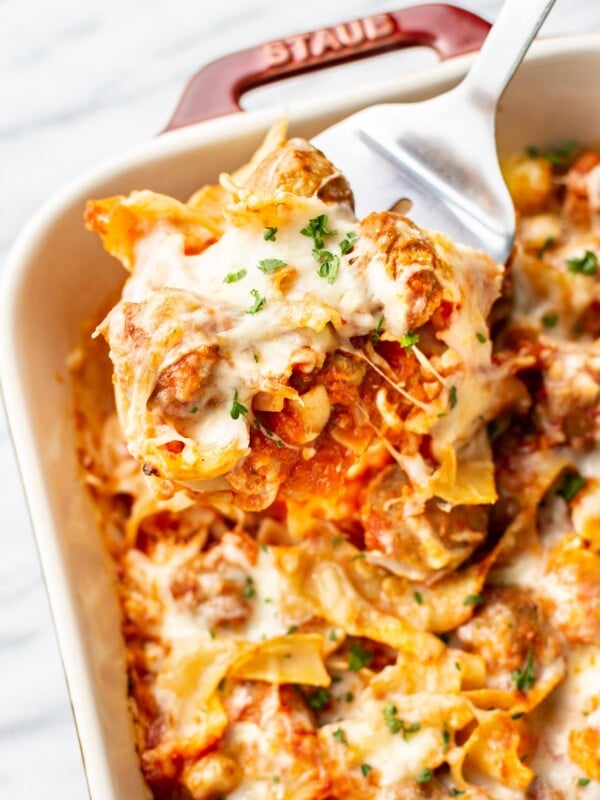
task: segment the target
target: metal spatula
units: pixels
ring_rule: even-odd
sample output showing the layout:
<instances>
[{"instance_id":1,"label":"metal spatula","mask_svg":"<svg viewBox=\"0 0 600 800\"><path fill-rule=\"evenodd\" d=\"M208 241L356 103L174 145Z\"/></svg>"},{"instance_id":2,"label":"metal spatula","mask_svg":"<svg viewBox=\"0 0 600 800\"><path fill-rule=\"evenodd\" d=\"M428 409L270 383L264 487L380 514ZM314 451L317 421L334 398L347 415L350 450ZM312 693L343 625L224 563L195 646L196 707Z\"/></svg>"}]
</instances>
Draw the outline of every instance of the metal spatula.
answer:
<instances>
[{"instance_id":1,"label":"metal spatula","mask_svg":"<svg viewBox=\"0 0 600 800\"><path fill-rule=\"evenodd\" d=\"M514 207L499 168L495 139L495 113L499 99L556 0L506 0L497 19L468 75L455 89L432 99L417 103L376 105L359 112L326 130L312 141L348 179L355 193L358 216L395 207L405 197L413 204L405 213L421 226L447 233L455 240L485 250L498 262L504 262L510 253L515 233Z\"/></svg>"}]
</instances>

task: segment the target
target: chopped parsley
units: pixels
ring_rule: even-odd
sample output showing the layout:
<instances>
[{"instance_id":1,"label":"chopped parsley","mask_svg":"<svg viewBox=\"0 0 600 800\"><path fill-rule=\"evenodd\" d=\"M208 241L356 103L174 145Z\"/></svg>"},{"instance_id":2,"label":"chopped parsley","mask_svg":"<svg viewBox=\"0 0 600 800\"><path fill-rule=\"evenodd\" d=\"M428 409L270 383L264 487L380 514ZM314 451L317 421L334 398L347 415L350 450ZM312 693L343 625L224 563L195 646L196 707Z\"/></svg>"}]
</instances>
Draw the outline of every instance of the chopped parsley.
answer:
<instances>
[{"instance_id":1,"label":"chopped parsley","mask_svg":"<svg viewBox=\"0 0 600 800\"><path fill-rule=\"evenodd\" d=\"M409 355L413 347L418 343L420 338L419 334L415 332L410 331L407 333L401 335L399 340L400 346L404 348L407 356Z\"/></svg>"},{"instance_id":2,"label":"chopped parsley","mask_svg":"<svg viewBox=\"0 0 600 800\"><path fill-rule=\"evenodd\" d=\"M351 692L346 692L344 699L346 703L350 703L353 702L354 698L354 694Z\"/></svg>"},{"instance_id":3,"label":"chopped parsley","mask_svg":"<svg viewBox=\"0 0 600 800\"><path fill-rule=\"evenodd\" d=\"M558 314L555 312L550 312L543 315L541 319L543 326L547 328L554 328L558 324L559 318Z\"/></svg>"},{"instance_id":4,"label":"chopped parsley","mask_svg":"<svg viewBox=\"0 0 600 800\"><path fill-rule=\"evenodd\" d=\"M286 635L291 635L297 632L298 630L298 626L296 625L291 625L286 632Z\"/></svg>"},{"instance_id":5,"label":"chopped parsley","mask_svg":"<svg viewBox=\"0 0 600 800\"><path fill-rule=\"evenodd\" d=\"M329 702L331 698L330 692L326 688L320 687L307 696L307 704L313 709L319 711L323 709Z\"/></svg>"},{"instance_id":6,"label":"chopped parsley","mask_svg":"<svg viewBox=\"0 0 600 800\"><path fill-rule=\"evenodd\" d=\"M268 548L266 544L265 543L261 543L260 546L260 550L265 553L267 553L268 552Z\"/></svg>"},{"instance_id":7,"label":"chopped parsley","mask_svg":"<svg viewBox=\"0 0 600 800\"><path fill-rule=\"evenodd\" d=\"M569 259L566 262L569 272L590 276L594 276L597 274L598 266L598 259L594 251L586 250L582 257Z\"/></svg>"},{"instance_id":8,"label":"chopped parsley","mask_svg":"<svg viewBox=\"0 0 600 800\"><path fill-rule=\"evenodd\" d=\"M198 409L198 406L194 406L189 409L189 413L193 414L197 413Z\"/></svg>"},{"instance_id":9,"label":"chopped parsley","mask_svg":"<svg viewBox=\"0 0 600 800\"><path fill-rule=\"evenodd\" d=\"M279 228L270 226L269 226L265 228L263 235L264 240L269 241L276 241L276 235Z\"/></svg>"},{"instance_id":10,"label":"chopped parsley","mask_svg":"<svg viewBox=\"0 0 600 800\"><path fill-rule=\"evenodd\" d=\"M350 671L357 672L364 667L368 666L373 661L373 653L369 650L357 643L353 643L350 648L348 656L348 666Z\"/></svg>"},{"instance_id":11,"label":"chopped parsley","mask_svg":"<svg viewBox=\"0 0 600 800\"><path fill-rule=\"evenodd\" d=\"M360 767L361 772L364 777L367 777L372 770L372 766L367 763L363 763Z\"/></svg>"},{"instance_id":12,"label":"chopped parsley","mask_svg":"<svg viewBox=\"0 0 600 800\"><path fill-rule=\"evenodd\" d=\"M263 259L264 260L259 261L258 268L261 271L265 274L272 274L284 267L288 264L280 259L273 258Z\"/></svg>"},{"instance_id":13,"label":"chopped parsley","mask_svg":"<svg viewBox=\"0 0 600 800\"><path fill-rule=\"evenodd\" d=\"M317 272L319 276L327 280L330 285L333 284L338 274L340 265L340 257L326 250L313 250L314 258L321 264Z\"/></svg>"},{"instance_id":14,"label":"chopped parsley","mask_svg":"<svg viewBox=\"0 0 600 800\"><path fill-rule=\"evenodd\" d=\"M210 628L209 631L210 638L214 640L216 638L216 634L214 630L215 629Z\"/></svg>"},{"instance_id":15,"label":"chopped parsley","mask_svg":"<svg viewBox=\"0 0 600 800\"><path fill-rule=\"evenodd\" d=\"M357 239L357 235L354 231L350 231L344 239L340 243L340 250L343 255L347 254L353 248L355 244Z\"/></svg>"},{"instance_id":16,"label":"chopped parsley","mask_svg":"<svg viewBox=\"0 0 600 800\"><path fill-rule=\"evenodd\" d=\"M571 501L585 485L585 480L580 474L567 474L558 490L558 494L563 497L567 501Z\"/></svg>"},{"instance_id":17,"label":"chopped parsley","mask_svg":"<svg viewBox=\"0 0 600 800\"><path fill-rule=\"evenodd\" d=\"M231 419L237 420L240 416L244 416L248 413L248 409L238 400L238 391L235 389L234 393L232 405L230 412Z\"/></svg>"},{"instance_id":18,"label":"chopped parsley","mask_svg":"<svg viewBox=\"0 0 600 800\"><path fill-rule=\"evenodd\" d=\"M513 720L517 720L523 717L524 716L524 712L519 712L512 715L511 716L511 717Z\"/></svg>"},{"instance_id":19,"label":"chopped parsley","mask_svg":"<svg viewBox=\"0 0 600 800\"><path fill-rule=\"evenodd\" d=\"M257 289L251 289L250 294L255 298L253 303L247 310L246 308L246 313L250 314L254 314L260 311L266 304L266 298L261 297Z\"/></svg>"},{"instance_id":20,"label":"chopped parsley","mask_svg":"<svg viewBox=\"0 0 600 800\"><path fill-rule=\"evenodd\" d=\"M453 797L457 797L461 796L465 794L465 790L460 790L457 788L452 788L450 791L450 795Z\"/></svg>"},{"instance_id":21,"label":"chopped parsley","mask_svg":"<svg viewBox=\"0 0 600 800\"><path fill-rule=\"evenodd\" d=\"M458 401L457 392L457 386L451 386L449 392L449 406L451 410L456 406Z\"/></svg>"},{"instance_id":22,"label":"chopped parsley","mask_svg":"<svg viewBox=\"0 0 600 800\"><path fill-rule=\"evenodd\" d=\"M522 692L525 691L533 686L535 682L534 654L531 645L528 649L525 663L522 669L515 669L512 674L512 679L515 683L518 690Z\"/></svg>"},{"instance_id":23,"label":"chopped parsley","mask_svg":"<svg viewBox=\"0 0 600 800\"><path fill-rule=\"evenodd\" d=\"M334 738L338 740L342 745L348 746L348 742L346 738L344 730L339 726L332 734Z\"/></svg>"},{"instance_id":24,"label":"chopped parsley","mask_svg":"<svg viewBox=\"0 0 600 800\"><path fill-rule=\"evenodd\" d=\"M335 629L331 629L329 633L329 637L328 637L330 641L337 641L337 634Z\"/></svg>"},{"instance_id":25,"label":"chopped parsley","mask_svg":"<svg viewBox=\"0 0 600 800\"><path fill-rule=\"evenodd\" d=\"M256 592L254 585L254 581L251 576L247 576L245 585L242 593L245 598L251 598L255 596Z\"/></svg>"},{"instance_id":26,"label":"chopped parsley","mask_svg":"<svg viewBox=\"0 0 600 800\"><path fill-rule=\"evenodd\" d=\"M445 756L449 747L451 739L450 733L445 722L442 732L442 752Z\"/></svg>"},{"instance_id":27,"label":"chopped parsley","mask_svg":"<svg viewBox=\"0 0 600 800\"><path fill-rule=\"evenodd\" d=\"M577 786L585 787L586 786L590 783L591 779L587 778L579 778L577 781Z\"/></svg>"},{"instance_id":28,"label":"chopped parsley","mask_svg":"<svg viewBox=\"0 0 600 800\"><path fill-rule=\"evenodd\" d=\"M222 281L227 284L236 282L240 280L246 276L247 272L246 268L243 268L237 272L228 273Z\"/></svg>"},{"instance_id":29,"label":"chopped parsley","mask_svg":"<svg viewBox=\"0 0 600 800\"><path fill-rule=\"evenodd\" d=\"M542 150L534 146L530 146L525 149L526 154L532 158L544 158L554 166L559 167L564 167L568 166L575 156L578 147L575 140L569 139L550 148Z\"/></svg>"},{"instance_id":30,"label":"chopped parsley","mask_svg":"<svg viewBox=\"0 0 600 800\"><path fill-rule=\"evenodd\" d=\"M476 337L480 343L485 343L487 340L486 336L482 333L478 331L477 333L476 331Z\"/></svg>"},{"instance_id":31,"label":"chopped parsley","mask_svg":"<svg viewBox=\"0 0 600 800\"><path fill-rule=\"evenodd\" d=\"M281 776L273 776L272 781L277 784L280 783L281 778L279 777Z\"/></svg>"},{"instance_id":32,"label":"chopped parsley","mask_svg":"<svg viewBox=\"0 0 600 800\"><path fill-rule=\"evenodd\" d=\"M479 605L485 603L485 598L481 595L468 595L464 601L464 605L468 606L475 605Z\"/></svg>"},{"instance_id":33,"label":"chopped parsley","mask_svg":"<svg viewBox=\"0 0 600 800\"><path fill-rule=\"evenodd\" d=\"M549 248L553 245L555 241L554 237L548 236L544 242L538 250L537 255L539 258L543 258L544 255Z\"/></svg>"},{"instance_id":34,"label":"chopped parsley","mask_svg":"<svg viewBox=\"0 0 600 800\"><path fill-rule=\"evenodd\" d=\"M402 719L397 716L397 707L389 700L383 710L383 714L386 725L393 735L401 733L404 740L408 740L408 735L419 731L421 727L420 723L418 722L408 724Z\"/></svg>"},{"instance_id":35,"label":"chopped parsley","mask_svg":"<svg viewBox=\"0 0 600 800\"><path fill-rule=\"evenodd\" d=\"M324 236L328 236L337 235L337 231L333 230L328 230L327 226L328 222L328 216L323 214L309 220L308 225L301 229L300 233L303 235L313 239L315 248L320 249L324 248Z\"/></svg>"},{"instance_id":36,"label":"chopped parsley","mask_svg":"<svg viewBox=\"0 0 600 800\"><path fill-rule=\"evenodd\" d=\"M377 345L380 339L383 330L384 318L383 314L378 321L376 328L370 333L371 340L374 345Z\"/></svg>"},{"instance_id":37,"label":"chopped parsley","mask_svg":"<svg viewBox=\"0 0 600 800\"><path fill-rule=\"evenodd\" d=\"M421 606L423 602L423 598L421 593L417 591L416 590L413 594L414 600Z\"/></svg>"},{"instance_id":38,"label":"chopped parsley","mask_svg":"<svg viewBox=\"0 0 600 800\"><path fill-rule=\"evenodd\" d=\"M255 351L253 354L253 360L256 362L254 363L259 363L259 357L257 353Z\"/></svg>"},{"instance_id":39,"label":"chopped parsley","mask_svg":"<svg viewBox=\"0 0 600 800\"><path fill-rule=\"evenodd\" d=\"M426 783L432 780L433 776L432 770L428 767L424 767L417 775L416 778L417 783L421 784L422 783Z\"/></svg>"}]
</instances>

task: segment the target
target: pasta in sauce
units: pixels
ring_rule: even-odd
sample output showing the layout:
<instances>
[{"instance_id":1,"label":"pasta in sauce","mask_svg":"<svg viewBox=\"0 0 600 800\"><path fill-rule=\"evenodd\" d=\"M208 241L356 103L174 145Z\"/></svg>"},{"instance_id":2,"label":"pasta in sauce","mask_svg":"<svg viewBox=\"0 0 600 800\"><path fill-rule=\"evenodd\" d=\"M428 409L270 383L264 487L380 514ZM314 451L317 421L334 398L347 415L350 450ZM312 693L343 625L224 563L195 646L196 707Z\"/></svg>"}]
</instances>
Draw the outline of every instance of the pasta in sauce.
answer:
<instances>
[{"instance_id":1,"label":"pasta in sauce","mask_svg":"<svg viewBox=\"0 0 600 800\"><path fill-rule=\"evenodd\" d=\"M85 221L130 273L121 296L71 360L81 465L99 510L105 539L117 567L129 677L129 695L141 768L155 799L318 800L464 797L469 800L592 800L600 797L600 239L600 154L571 146L512 157L503 166L518 212L518 238L507 266L389 211L355 219L351 188L325 157L301 139L287 139L283 123L275 125L250 163L184 202L146 191L89 202Z\"/></svg>"}]
</instances>

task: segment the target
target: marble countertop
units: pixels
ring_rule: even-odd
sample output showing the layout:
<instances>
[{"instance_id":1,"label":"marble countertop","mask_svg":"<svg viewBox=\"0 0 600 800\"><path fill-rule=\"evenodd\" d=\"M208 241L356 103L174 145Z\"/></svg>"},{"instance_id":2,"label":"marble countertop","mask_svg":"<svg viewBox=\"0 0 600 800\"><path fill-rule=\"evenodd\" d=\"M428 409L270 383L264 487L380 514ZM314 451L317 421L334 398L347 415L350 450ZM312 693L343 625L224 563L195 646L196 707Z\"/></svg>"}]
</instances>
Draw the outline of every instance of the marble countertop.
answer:
<instances>
[{"instance_id":1,"label":"marble countertop","mask_svg":"<svg viewBox=\"0 0 600 800\"><path fill-rule=\"evenodd\" d=\"M3 188L0 198L0 266L17 232L35 209L64 183L94 163L158 132L170 116L186 79L203 63L233 50L326 25L408 5L404 0L337 0L336 4L313 0L285 6L275 0L221 0L213 4L203 0L105 0L101 3L78 0L0 0L0 166ZM23 494L4 416L0 414L0 553L0 797L12 800L67 800L88 797L84 774L56 641ZM559 0L542 33L552 34L600 30L600 3L596 0ZM502 0L469 0L460 4L492 20ZM376 63L363 65L360 80L381 76ZM419 68L419 58L398 56L402 68ZM254 105L275 98L276 88L252 99ZM311 92L313 84L308 81L298 83L297 92ZM333 88L342 78L339 73L327 79Z\"/></svg>"}]
</instances>

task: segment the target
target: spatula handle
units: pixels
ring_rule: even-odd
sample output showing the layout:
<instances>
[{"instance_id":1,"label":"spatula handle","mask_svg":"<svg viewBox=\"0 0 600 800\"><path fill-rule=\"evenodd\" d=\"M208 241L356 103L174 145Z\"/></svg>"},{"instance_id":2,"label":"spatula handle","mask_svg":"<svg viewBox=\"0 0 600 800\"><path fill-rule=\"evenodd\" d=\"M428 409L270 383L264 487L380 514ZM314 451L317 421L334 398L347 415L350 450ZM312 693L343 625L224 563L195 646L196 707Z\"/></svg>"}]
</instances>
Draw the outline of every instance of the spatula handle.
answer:
<instances>
[{"instance_id":1,"label":"spatula handle","mask_svg":"<svg viewBox=\"0 0 600 800\"><path fill-rule=\"evenodd\" d=\"M457 91L468 94L470 100L493 113L500 97L525 55L556 0L505 0L501 10L471 69Z\"/></svg>"},{"instance_id":2,"label":"spatula handle","mask_svg":"<svg viewBox=\"0 0 600 800\"><path fill-rule=\"evenodd\" d=\"M209 63L193 76L165 130L177 128L215 117L240 111L240 97L247 91L265 84L308 72L409 46L429 46L443 59L479 49L490 28L486 21L466 10L446 4L427 4L373 15L272 41L230 54Z\"/></svg>"}]
</instances>

